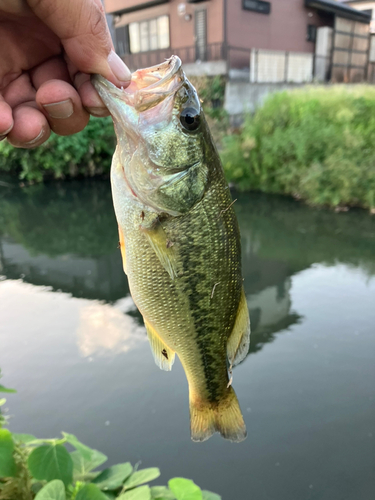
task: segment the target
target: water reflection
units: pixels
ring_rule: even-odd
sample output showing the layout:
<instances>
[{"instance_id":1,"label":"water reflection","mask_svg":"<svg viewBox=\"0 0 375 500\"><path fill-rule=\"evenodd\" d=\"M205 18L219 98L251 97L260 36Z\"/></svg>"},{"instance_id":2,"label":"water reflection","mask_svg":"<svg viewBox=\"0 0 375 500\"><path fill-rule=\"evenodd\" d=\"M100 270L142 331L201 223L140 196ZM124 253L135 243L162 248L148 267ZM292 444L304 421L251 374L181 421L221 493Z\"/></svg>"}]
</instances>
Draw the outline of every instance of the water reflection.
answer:
<instances>
[{"instance_id":1,"label":"water reflection","mask_svg":"<svg viewBox=\"0 0 375 500\"><path fill-rule=\"evenodd\" d=\"M103 355L113 352L116 353L124 353L129 351L138 345L140 341L146 341L143 328L127 313L135 310L134 302L129 297L119 301L113 306L106 304L99 303L94 301L80 307L79 314L79 321L77 329L77 343L81 353L84 357Z\"/></svg>"},{"instance_id":2,"label":"water reflection","mask_svg":"<svg viewBox=\"0 0 375 500\"><path fill-rule=\"evenodd\" d=\"M118 238L108 181L86 181L31 187L23 190L16 188L2 191L0 201L0 272L7 277L64 291L75 297L102 300L113 305L90 303L80 309L78 340L81 352L86 356L113 350L126 351L132 343L129 336L136 326L142 325L141 317L128 297L128 284L122 270L120 253L117 249ZM254 194L237 196L238 200L235 205L238 215L242 237L245 289L252 322L252 334L250 352L256 352L266 343L273 340L275 334L304 319L293 309L290 294L292 276L315 263L330 264L340 262L360 267L369 275L375 274L375 218L360 211L336 214L328 211L312 209L286 198Z\"/></svg>"}]
</instances>

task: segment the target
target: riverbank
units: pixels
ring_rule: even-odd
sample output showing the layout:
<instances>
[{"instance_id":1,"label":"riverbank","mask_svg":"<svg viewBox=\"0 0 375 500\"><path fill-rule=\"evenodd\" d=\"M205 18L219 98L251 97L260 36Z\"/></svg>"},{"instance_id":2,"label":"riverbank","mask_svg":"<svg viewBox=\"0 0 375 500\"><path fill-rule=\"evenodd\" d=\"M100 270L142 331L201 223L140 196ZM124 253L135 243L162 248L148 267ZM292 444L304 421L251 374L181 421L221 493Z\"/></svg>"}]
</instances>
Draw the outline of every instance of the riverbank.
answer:
<instances>
[{"instance_id":1,"label":"riverbank","mask_svg":"<svg viewBox=\"0 0 375 500\"><path fill-rule=\"evenodd\" d=\"M310 86L290 92L284 92L271 95L262 107L253 114L246 117L244 124L239 130L229 127L229 119L223 108L224 94L224 81L219 77L194 80L203 104L210 128L220 151L227 179L241 190L256 190L271 193L291 195L310 204L345 209L354 205L375 212L375 88L369 85L320 87ZM84 131L72 137L60 137L53 135L47 143L34 150L17 150L5 143L0 143L0 171L16 173L20 179L31 183L51 179L60 179L101 175L108 175L115 142L111 119L92 119Z\"/></svg>"}]
</instances>

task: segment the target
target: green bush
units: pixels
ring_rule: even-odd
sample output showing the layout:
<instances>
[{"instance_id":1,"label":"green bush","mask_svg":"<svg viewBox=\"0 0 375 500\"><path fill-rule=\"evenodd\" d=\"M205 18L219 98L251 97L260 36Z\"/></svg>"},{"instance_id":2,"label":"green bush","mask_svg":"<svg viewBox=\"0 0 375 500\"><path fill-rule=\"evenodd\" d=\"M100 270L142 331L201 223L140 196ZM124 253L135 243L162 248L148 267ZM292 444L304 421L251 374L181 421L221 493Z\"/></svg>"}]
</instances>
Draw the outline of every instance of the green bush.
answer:
<instances>
[{"instance_id":1,"label":"green bush","mask_svg":"<svg viewBox=\"0 0 375 500\"><path fill-rule=\"evenodd\" d=\"M253 116L247 116L243 129L238 133L225 138L222 159L228 180L237 184L240 189L251 189L274 193L290 194L316 205L343 206L360 206L371 209L375 209L375 88L367 86L350 87L336 86L337 87L306 88L302 90L273 94Z\"/></svg>"},{"instance_id":2,"label":"green bush","mask_svg":"<svg viewBox=\"0 0 375 500\"><path fill-rule=\"evenodd\" d=\"M85 176L85 177L108 173L110 168L111 159L115 145L115 139L112 121L109 117L104 119L92 118L86 128L80 133L70 136L60 136L53 134L47 142L35 149L20 149L12 147L6 142L0 142L0 171L17 173L21 179L33 182L39 182L47 178L62 179L68 177Z\"/></svg>"},{"instance_id":3,"label":"green bush","mask_svg":"<svg viewBox=\"0 0 375 500\"><path fill-rule=\"evenodd\" d=\"M0 500L71 500L207 500L221 500L220 495L207 491L202 491L193 481L182 478L174 478L169 481L167 486L150 486L146 484L161 476L158 468L137 469L128 462L114 465L101 471L96 470L108 459L104 454L81 443L74 435L63 432L62 438L52 439L40 439L28 434L15 434L3 427L7 422L0 412ZM16 392L0 385L0 392ZM69 452L65 445L68 445L75 450ZM0 406L5 403L5 399L0 399Z\"/></svg>"}]
</instances>

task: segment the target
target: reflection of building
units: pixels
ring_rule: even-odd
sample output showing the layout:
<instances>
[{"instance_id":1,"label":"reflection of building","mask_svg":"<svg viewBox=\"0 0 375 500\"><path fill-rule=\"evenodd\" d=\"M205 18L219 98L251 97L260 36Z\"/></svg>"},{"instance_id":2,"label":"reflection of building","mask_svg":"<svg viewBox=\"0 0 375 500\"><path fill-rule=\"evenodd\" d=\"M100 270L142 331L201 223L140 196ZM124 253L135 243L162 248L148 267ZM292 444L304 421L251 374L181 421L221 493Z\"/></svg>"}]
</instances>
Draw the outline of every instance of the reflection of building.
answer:
<instances>
[{"instance_id":1,"label":"reflection of building","mask_svg":"<svg viewBox=\"0 0 375 500\"><path fill-rule=\"evenodd\" d=\"M311 81L314 75L324 80L331 76L331 65L338 67L356 67L356 79L365 78L366 61L357 54L366 52L366 48L347 46L345 37L347 20L351 43L361 45L359 38L368 34L369 14L333 0L285 0L272 2L260 0L211 0L207 1L191 0L184 2L180 0L104 0L106 11L114 16L115 34L117 51L132 69L153 65L174 53L180 56L188 73L225 74L235 75L230 70L240 69L250 71L251 83L276 82L298 82ZM327 37L323 28L329 28L333 41L332 45L317 43L320 39ZM350 51L349 60L339 54ZM335 34L342 40L335 46ZM355 77L349 74L345 76L351 80Z\"/></svg>"}]
</instances>

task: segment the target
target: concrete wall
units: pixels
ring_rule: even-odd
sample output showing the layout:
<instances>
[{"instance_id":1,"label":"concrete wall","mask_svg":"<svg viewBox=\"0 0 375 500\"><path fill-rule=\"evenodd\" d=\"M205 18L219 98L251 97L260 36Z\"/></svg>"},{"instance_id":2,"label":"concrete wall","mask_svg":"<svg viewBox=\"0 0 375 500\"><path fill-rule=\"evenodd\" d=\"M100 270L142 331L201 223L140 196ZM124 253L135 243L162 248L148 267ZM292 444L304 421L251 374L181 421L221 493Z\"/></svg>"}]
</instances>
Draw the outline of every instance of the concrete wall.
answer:
<instances>
[{"instance_id":1,"label":"concrete wall","mask_svg":"<svg viewBox=\"0 0 375 500\"><path fill-rule=\"evenodd\" d=\"M222 60L223 61L200 62L202 63L184 64L182 68L187 76L207 76L226 75L226 61Z\"/></svg>"},{"instance_id":2,"label":"concrete wall","mask_svg":"<svg viewBox=\"0 0 375 500\"><path fill-rule=\"evenodd\" d=\"M225 102L224 106L226 111L233 116L239 116L246 112L252 112L258 107L262 105L267 96L271 93L278 92L285 90L290 90L301 87L301 84L283 83L278 83L260 84L245 82L233 82L229 81L226 86L225 97Z\"/></svg>"}]
</instances>

